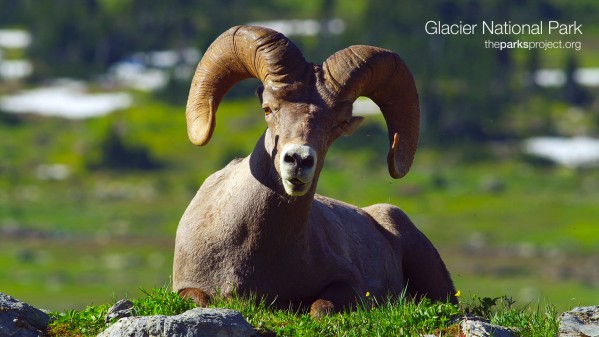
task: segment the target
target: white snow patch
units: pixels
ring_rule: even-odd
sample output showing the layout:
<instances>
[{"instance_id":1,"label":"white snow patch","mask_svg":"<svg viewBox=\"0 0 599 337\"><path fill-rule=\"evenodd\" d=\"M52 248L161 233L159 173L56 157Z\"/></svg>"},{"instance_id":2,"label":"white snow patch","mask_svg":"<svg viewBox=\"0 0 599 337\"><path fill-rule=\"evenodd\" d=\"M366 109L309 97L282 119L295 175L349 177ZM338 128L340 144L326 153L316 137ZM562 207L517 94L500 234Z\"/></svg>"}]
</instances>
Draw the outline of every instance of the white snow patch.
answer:
<instances>
[{"instance_id":1,"label":"white snow patch","mask_svg":"<svg viewBox=\"0 0 599 337\"><path fill-rule=\"evenodd\" d=\"M10 113L30 113L45 116L53 116L62 117L70 119L83 119L93 117L102 116L117 110L124 109L132 105L133 101L132 97L128 94L123 92L109 93L86 93L85 86L80 83L69 82L67 85L57 85L38 88L22 92L11 96L7 96L0 98L0 109Z\"/></svg>"},{"instance_id":2,"label":"white snow patch","mask_svg":"<svg viewBox=\"0 0 599 337\"><path fill-rule=\"evenodd\" d=\"M536 137L524 141L524 149L527 153L546 158L559 164L570 168L599 166L599 140L588 137L575 137L571 138L555 137Z\"/></svg>"}]
</instances>

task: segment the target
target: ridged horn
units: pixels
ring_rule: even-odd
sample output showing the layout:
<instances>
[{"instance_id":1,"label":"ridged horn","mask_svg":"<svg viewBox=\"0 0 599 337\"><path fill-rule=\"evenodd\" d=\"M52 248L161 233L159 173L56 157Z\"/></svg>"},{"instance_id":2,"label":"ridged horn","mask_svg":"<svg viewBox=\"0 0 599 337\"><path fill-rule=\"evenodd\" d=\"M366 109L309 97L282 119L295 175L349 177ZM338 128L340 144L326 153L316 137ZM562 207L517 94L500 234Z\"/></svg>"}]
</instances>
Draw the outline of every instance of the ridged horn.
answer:
<instances>
[{"instance_id":1,"label":"ridged horn","mask_svg":"<svg viewBox=\"0 0 599 337\"><path fill-rule=\"evenodd\" d=\"M215 115L222 98L235 84L244 79L252 77L259 79L265 85L280 83L290 83L294 81L296 74L301 73L308 64L297 47L282 34L266 28L253 26L237 26L228 30L218 37L208 48L197 67L191 85L186 108L187 130L190 141L196 145L205 145L211 139L215 126Z\"/></svg>"},{"instance_id":2,"label":"ridged horn","mask_svg":"<svg viewBox=\"0 0 599 337\"><path fill-rule=\"evenodd\" d=\"M390 147L388 158L388 166L390 175L394 178L401 178L410 170L416 150L419 136L420 113L418 95L414 80L411 73L399 55L391 51L371 46L351 46L335 53L326 60L323 65L324 76L327 87L338 99L345 100L352 102L360 96L366 96L373 100L380 108L384 116L388 128Z\"/></svg>"}]
</instances>

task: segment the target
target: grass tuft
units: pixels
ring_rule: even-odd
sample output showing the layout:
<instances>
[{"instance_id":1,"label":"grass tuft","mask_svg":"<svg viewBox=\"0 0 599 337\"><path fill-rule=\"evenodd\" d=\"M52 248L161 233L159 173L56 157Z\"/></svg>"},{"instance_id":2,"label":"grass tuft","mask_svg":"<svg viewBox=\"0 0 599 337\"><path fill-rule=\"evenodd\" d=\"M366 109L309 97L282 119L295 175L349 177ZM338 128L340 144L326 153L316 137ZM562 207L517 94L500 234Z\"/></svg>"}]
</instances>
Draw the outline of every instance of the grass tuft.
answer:
<instances>
[{"instance_id":1,"label":"grass tuft","mask_svg":"<svg viewBox=\"0 0 599 337\"><path fill-rule=\"evenodd\" d=\"M428 300L414 301L403 297L390 301L379 303L372 299L365 300L354 310L328 316L318 319L313 319L306 313L299 313L291 309L277 309L269 303L254 296L246 297L234 296L227 298L217 296L213 300L211 307L227 308L239 311L261 336L412 336L424 334L433 334L437 336L454 336L460 331L459 322L465 315L474 315L489 319L491 323L517 329L521 337L556 336L558 328L557 312L553 306L516 308L512 299L505 296L492 298L474 296L458 305L446 303L432 303ZM63 313L53 312L49 332L49 336L83 337L96 335L106 328L104 318L110 306L106 305L88 307L81 311L72 310ZM182 313L194 307L192 300L181 298L167 287L142 290L145 296L132 300L137 315L174 315Z\"/></svg>"},{"instance_id":2,"label":"grass tuft","mask_svg":"<svg viewBox=\"0 0 599 337\"><path fill-rule=\"evenodd\" d=\"M80 311L74 310L69 310L62 313L54 312L50 313L51 321L49 325L48 332L49 336L81 337L90 336L94 336L105 329L105 317L110 305L100 305L98 306L89 306Z\"/></svg>"},{"instance_id":3,"label":"grass tuft","mask_svg":"<svg viewBox=\"0 0 599 337\"><path fill-rule=\"evenodd\" d=\"M159 288L155 288L149 291L144 289L140 289L146 296L141 298L132 300L136 313L140 316L161 315L165 315L167 316L180 314L195 307L194 302L189 298L182 298L170 290L170 287L163 287Z\"/></svg>"},{"instance_id":4,"label":"grass tuft","mask_svg":"<svg viewBox=\"0 0 599 337\"><path fill-rule=\"evenodd\" d=\"M89 306L80 311L73 310L69 310L63 313L55 312L50 313L51 321L49 327L49 335L54 336L77 337L94 336L108 327L105 322L106 315L109 309L116 301L115 299L112 304L108 305ZM161 287L150 290L140 289L145 296L137 299L132 300L136 314L140 316L161 315L177 315L195 307L193 300L186 298L182 298L165 287Z\"/></svg>"}]
</instances>

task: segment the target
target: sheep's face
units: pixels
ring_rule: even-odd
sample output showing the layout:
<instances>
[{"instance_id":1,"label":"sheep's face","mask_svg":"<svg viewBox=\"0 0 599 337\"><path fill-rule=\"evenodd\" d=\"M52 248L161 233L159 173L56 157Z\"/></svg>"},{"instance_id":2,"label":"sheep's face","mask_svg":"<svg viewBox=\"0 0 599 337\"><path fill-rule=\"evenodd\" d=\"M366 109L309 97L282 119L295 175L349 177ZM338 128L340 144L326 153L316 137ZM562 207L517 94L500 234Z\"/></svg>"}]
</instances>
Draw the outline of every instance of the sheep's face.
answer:
<instances>
[{"instance_id":1,"label":"sheep's face","mask_svg":"<svg viewBox=\"0 0 599 337\"><path fill-rule=\"evenodd\" d=\"M339 137L344 134L351 134L362 121L362 117L352 117L351 102L336 102L332 104L315 87L306 88L300 84L296 84L277 87L269 86L259 88L258 91L268 128L265 141L266 146L285 192L290 196L303 196L314 187L323 165L326 153L330 145Z\"/></svg>"}]
</instances>

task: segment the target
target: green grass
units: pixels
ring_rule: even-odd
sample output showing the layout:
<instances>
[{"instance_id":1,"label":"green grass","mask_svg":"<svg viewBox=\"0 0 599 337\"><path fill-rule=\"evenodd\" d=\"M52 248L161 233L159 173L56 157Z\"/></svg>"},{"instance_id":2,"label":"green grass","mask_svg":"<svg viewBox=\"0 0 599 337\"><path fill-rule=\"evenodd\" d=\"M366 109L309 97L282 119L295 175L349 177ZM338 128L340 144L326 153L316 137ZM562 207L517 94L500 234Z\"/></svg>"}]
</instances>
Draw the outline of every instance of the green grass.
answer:
<instances>
[{"instance_id":1,"label":"green grass","mask_svg":"<svg viewBox=\"0 0 599 337\"><path fill-rule=\"evenodd\" d=\"M64 312L52 312L49 330L51 336L94 336L106 328L105 317L111 305L105 304L100 305L89 306L82 310L68 310ZM136 315L142 316L159 315L176 315L195 307L190 299L183 299L165 288L155 288L150 291L140 290L145 296L132 300Z\"/></svg>"},{"instance_id":2,"label":"green grass","mask_svg":"<svg viewBox=\"0 0 599 337\"><path fill-rule=\"evenodd\" d=\"M239 311L258 333L280 336L411 336L429 333L454 336L459 330L459 319L467 314L475 315L489 319L491 323L518 329L520 336L554 336L558 331L557 312L553 306L516 307L513 300L505 296L493 298L473 296L457 305L442 303L431 303L426 300L417 302L403 298L379 304L375 301L367 300L359 305L356 310L335 314L319 319L313 319L306 313L277 309L254 297L244 298L234 296L230 298L216 297L210 307L227 308ZM90 306L80 311L72 310L61 313L57 312L51 313L50 336L94 336L106 328L104 320L109 304L95 306ZM155 288L149 291L143 291L144 296L132 300L137 315L173 315L181 313L194 307L191 301L180 297L166 288Z\"/></svg>"}]
</instances>

